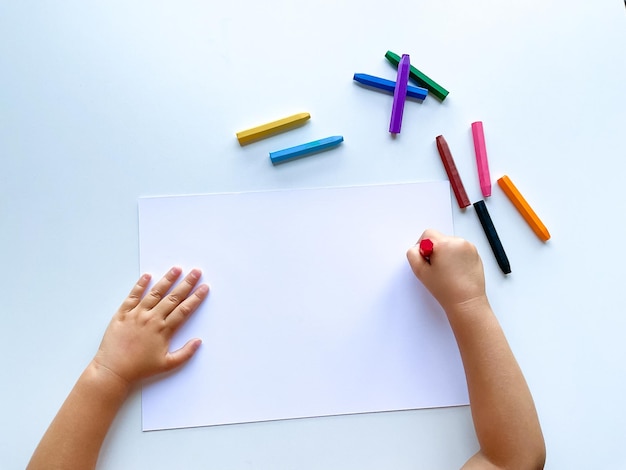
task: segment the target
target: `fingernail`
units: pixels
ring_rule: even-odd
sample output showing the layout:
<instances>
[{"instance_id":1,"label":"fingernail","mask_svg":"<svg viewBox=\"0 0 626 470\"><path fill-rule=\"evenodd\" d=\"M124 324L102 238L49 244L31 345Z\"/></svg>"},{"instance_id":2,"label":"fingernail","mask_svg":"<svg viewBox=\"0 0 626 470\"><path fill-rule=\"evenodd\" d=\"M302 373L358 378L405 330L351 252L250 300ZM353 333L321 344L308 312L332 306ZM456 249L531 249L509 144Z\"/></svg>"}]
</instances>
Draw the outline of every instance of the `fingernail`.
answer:
<instances>
[{"instance_id":1,"label":"fingernail","mask_svg":"<svg viewBox=\"0 0 626 470\"><path fill-rule=\"evenodd\" d=\"M170 275L171 274L175 276L179 276L181 274L182 270L180 267L172 267L170 271Z\"/></svg>"},{"instance_id":2,"label":"fingernail","mask_svg":"<svg viewBox=\"0 0 626 470\"><path fill-rule=\"evenodd\" d=\"M196 280L200 278L202 274L201 270L195 268L191 270L189 274L192 278L196 279Z\"/></svg>"},{"instance_id":3,"label":"fingernail","mask_svg":"<svg viewBox=\"0 0 626 470\"><path fill-rule=\"evenodd\" d=\"M204 284L201 284L196 290L196 294L199 295L205 295L207 292L208 294L209 289L208 285Z\"/></svg>"}]
</instances>

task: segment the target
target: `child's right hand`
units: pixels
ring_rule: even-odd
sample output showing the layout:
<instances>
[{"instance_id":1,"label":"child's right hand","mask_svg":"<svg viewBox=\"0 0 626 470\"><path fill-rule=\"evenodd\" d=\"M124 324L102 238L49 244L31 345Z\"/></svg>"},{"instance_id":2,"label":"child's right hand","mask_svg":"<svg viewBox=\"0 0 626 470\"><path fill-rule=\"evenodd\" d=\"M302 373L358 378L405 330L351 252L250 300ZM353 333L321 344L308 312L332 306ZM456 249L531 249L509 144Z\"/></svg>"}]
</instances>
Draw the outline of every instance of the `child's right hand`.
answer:
<instances>
[{"instance_id":1,"label":"child's right hand","mask_svg":"<svg viewBox=\"0 0 626 470\"><path fill-rule=\"evenodd\" d=\"M432 294L448 314L459 311L463 311L479 302L487 302L484 273L481 259L474 245L463 239L444 235L434 230L428 229L422 235L415 246L408 250L407 255L411 268L416 276ZM421 255L419 249L420 240L429 238L433 243L433 252L430 257L430 265Z\"/></svg>"}]
</instances>

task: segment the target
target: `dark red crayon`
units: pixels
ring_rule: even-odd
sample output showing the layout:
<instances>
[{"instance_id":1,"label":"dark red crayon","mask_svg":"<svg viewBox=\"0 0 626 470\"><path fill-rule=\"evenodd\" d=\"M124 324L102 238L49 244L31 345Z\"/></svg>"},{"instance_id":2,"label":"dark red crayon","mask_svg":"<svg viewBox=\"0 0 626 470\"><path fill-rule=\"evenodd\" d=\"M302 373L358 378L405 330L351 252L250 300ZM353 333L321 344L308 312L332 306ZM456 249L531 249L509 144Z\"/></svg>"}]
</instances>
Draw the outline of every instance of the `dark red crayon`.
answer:
<instances>
[{"instance_id":1,"label":"dark red crayon","mask_svg":"<svg viewBox=\"0 0 626 470\"><path fill-rule=\"evenodd\" d=\"M436 143L440 156L454 193L460 208L463 209L470 205L470 201L465 190L461 179L448 145L444 137L441 135L436 138Z\"/></svg>"}]
</instances>

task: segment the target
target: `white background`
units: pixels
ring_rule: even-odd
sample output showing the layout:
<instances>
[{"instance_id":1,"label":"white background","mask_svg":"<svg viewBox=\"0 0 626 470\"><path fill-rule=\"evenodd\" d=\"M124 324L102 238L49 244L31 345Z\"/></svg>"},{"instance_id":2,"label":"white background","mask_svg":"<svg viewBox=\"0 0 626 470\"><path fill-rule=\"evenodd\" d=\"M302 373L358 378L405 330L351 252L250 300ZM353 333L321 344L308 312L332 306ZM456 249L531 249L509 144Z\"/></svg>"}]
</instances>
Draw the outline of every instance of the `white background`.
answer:
<instances>
[{"instance_id":1,"label":"white background","mask_svg":"<svg viewBox=\"0 0 626 470\"><path fill-rule=\"evenodd\" d=\"M74 382L95 351L109 319L138 276L137 198L143 196L437 180L446 178L433 141L438 134L446 135L472 202L480 197L470 132L470 122L483 119L493 179L508 173L554 235L546 245L537 239L496 186L488 205L512 264L512 275L501 275L472 209L454 212L456 234L472 240L483 254L490 297L536 400L548 450L548 469L624 468L626 322L623 304L623 267L626 263L624 202L626 95L626 14L622 0L427 1L321 1L131 2L0 2L0 281L2 289L0 344L3 367L0 409L0 466L22 468ZM142 433L138 389L121 411L104 446L100 465L102 469L181 468L259 469L457 469L477 448L468 408L387 413ZM433 98L406 104L402 132L395 141L387 133L392 98L354 85L352 73L363 72L394 79L396 74L383 57L387 50L410 54L413 63L452 92L443 105ZM304 110L313 116L305 127L241 149L233 134L251 126ZM346 138L340 149L275 167L269 162L268 151L339 133Z\"/></svg>"}]
</instances>

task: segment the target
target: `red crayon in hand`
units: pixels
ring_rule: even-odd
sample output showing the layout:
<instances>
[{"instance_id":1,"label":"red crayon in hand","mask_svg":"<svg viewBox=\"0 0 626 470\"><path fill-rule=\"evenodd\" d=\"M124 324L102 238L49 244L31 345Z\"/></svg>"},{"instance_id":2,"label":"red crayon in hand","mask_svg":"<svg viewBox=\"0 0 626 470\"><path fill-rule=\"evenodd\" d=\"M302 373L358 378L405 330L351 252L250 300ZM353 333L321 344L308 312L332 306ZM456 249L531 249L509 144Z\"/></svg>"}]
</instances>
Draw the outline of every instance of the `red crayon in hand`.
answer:
<instances>
[{"instance_id":1,"label":"red crayon in hand","mask_svg":"<svg viewBox=\"0 0 626 470\"><path fill-rule=\"evenodd\" d=\"M430 264L430 256L432 255L433 251L433 242L429 239L422 239L420 242L419 250L422 257Z\"/></svg>"}]
</instances>

